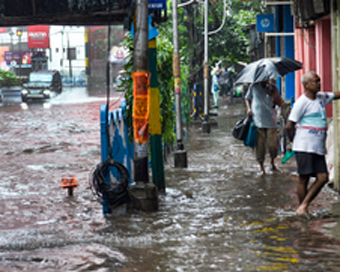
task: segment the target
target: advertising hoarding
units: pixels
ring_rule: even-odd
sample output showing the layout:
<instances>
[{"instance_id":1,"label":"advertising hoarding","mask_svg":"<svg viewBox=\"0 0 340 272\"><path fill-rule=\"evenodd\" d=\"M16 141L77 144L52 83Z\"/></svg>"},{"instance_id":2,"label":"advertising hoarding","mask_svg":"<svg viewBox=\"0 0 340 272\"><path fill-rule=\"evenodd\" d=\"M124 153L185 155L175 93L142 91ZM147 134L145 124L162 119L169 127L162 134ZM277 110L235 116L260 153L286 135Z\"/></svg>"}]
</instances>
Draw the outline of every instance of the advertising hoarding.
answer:
<instances>
[{"instance_id":1,"label":"advertising hoarding","mask_svg":"<svg viewBox=\"0 0 340 272\"><path fill-rule=\"evenodd\" d=\"M10 51L6 51L4 55L5 61L7 65L13 65L11 66L22 65L31 65L31 60L33 53L30 51L21 51L21 56L20 53L18 51L14 51L12 55L12 52Z\"/></svg>"},{"instance_id":2,"label":"advertising hoarding","mask_svg":"<svg viewBox=\"0 0 340 272\"><path fill-rule=\"evenodd\" d=\"M28 48L50 48L49 37L49 26L47 25L35 25L33 26L28 26L27 28L28 42Z\"/></svg>"}]
</instances>

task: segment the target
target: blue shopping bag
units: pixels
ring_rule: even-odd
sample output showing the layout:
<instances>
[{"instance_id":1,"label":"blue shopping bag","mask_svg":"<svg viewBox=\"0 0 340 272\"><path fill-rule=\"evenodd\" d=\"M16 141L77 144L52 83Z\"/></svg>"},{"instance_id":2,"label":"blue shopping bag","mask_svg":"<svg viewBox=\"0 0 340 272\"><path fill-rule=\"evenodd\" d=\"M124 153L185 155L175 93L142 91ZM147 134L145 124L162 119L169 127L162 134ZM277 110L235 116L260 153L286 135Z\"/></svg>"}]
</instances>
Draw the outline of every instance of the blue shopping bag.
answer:
<instances>
[{"instance_id":1,"label":"blue shopping bag","mask_svg":"<svg viewBox=\"0 0 340 272\"><path fill-rule=\"evenodd\" d=\"M257 136L257 128L254 123L255 122L251 122L249 128L246 140L244 141L244 145L253 148L255 148L256 144Z\"/></svg>"}]
</instances>

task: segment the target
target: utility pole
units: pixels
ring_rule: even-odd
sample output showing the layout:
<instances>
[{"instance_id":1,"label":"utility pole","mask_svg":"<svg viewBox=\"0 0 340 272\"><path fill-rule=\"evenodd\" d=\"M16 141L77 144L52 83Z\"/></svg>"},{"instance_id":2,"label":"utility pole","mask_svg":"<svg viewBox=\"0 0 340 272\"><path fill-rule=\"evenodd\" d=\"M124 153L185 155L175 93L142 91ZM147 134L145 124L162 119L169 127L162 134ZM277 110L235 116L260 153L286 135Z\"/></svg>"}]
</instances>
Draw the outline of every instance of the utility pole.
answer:
<instances>
[{"instance_id":1,"label":"utility pole","mask_svg":"<svg viewBox=\"0 0 340 272\"><path fill-rule=\"evenodd\" d=\"M10 61L12 72L14 72L13 62L14 58L13 45L13 38L14 32L13 34L12 30L10 30L9 35L10 35L11 45L11 63Z\"/></svg>"},{"instance_id":2,"label":"utility pole","mask_svg":"<svg viewBox=\"0 0 340 272\"><path fill-rule=\"evenodd\" d=\"M19 38L19 60L18 58L19 66L19 77L21 77L21 65L22 61L21 50L21 40L22 32L21 30L17 30L16 33Z\"/></svg>"},{"instance_id":3,"label":"utility pole","mask_svg":"<svg viewBox=\"0 0 340 272\"><path fill-rule=\"evenodd\" d=\"M69 33L67 33L67 57L69 61L69 76L72 83L73 81L72 66L71 50L70 45L69 37Z\"/></svg>"},{"instance_id":4,"label":"utility pole","mask_svg":"<svg viewBox=\"0 0 340 272\"><path fill-rule=\"evenodd\" d=\"M149 144L149 106L150 94L149 89L150 81L148 49L149 38L148 23L148 0L136 0L136 10L134 26L134 51L133 56L134 60L133 86L133 117L134 139L134 178L135 184L129 187L129 193L130 201L127 206L128 210L133 209L137 209L147 211L158 211L158 189L155 184L149 182L148 166ZM151 83L151 90L153 85ZM165 189L165 187L160 189Z\"/></svg>"},{"instance_id":5,"label":"utility pole","mask_svg":"<svg viewBox=\"0 0 340 272\"><path fill-rule=\"evenodd\" d=\"M90 81L91 83L90 76L90 68L91 70L90 61L90 51L89 34L89 26L86 26L85 29L85 66L86 86L90 86Z\"/></svg>"},{"instance_id":6,"label":"utility pole","mask_svg":"<svg viewBox=\"0 0 340 272\"><path fill-rule=\"evenodd\" d=\"M205 0L205 6L204 27L204 120L202 123L202 131L206 133L210 133L211 129L210 130L209 115L209 88L208 84L209 74L208 51L208 9L209 1Z\"/></svg>"},{"instance_id":7,"label":"utility pole","mask_svg":"<svg viewBox=\"0 0 340 272\"><path fill-rule=\"evenodd\" d=\"M134 103L133 107L134 141L135 148L134 159L134 180L137 182L149 183L148 162L149 147L148 142L148 111L148 85L149 76L148 63L148 0L137 0L136 5L136 21L134 25L135 27L134 52L134 71L133 75L134 81Z\"/></svg>"},{"instance_id":8,"label":"utility pole","mask_svg":"<svg viewBox=\"0 0 340 272\"><path fill-rule=\"evenodd\" d=\"M172 0L173 20L173 65L174 85L176 101L176 130L177 146L177 150L174 155L175 163L175 167L182 168L187 168L187 154L184 149L183 140L182 123L181 100L181 80L180 59L179 48L178 25L178 13L177 0Z\"/></svg>"}]
</instances>

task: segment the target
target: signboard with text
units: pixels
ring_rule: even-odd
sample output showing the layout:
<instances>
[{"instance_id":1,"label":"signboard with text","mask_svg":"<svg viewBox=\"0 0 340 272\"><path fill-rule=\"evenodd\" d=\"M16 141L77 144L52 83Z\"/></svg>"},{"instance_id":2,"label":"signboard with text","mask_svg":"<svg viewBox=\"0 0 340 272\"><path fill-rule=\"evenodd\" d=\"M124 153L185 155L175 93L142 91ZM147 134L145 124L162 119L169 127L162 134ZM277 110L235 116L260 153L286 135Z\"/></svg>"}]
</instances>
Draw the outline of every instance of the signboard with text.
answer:
<instances>
[{"instance_id":1,"label":"signboard with text","mask_svg":"<svg viewBox=\"0 0 340 272\"><path fill-rule=\"evenodd\" d=\"M166 1L164 0L149 0L149 10L157 10L166 9Z\"/></svg>"},{"instance_id":2,"label":"signboard with text","mask_svg":"<svg viewBox=\"0 0 340 272\"><path fill-rule=\"evenodd\" d=\"M31 60L34 53L31 51L21 51L21 56L19 51L12 51L14 52L9 51L5 51L4 56L5 61L7 65L13 65L11 66L22 65L31 65ZM39 52L41 53L45 56L45 52Z\"/></svg>"},{"instance_id":3,"label":"signboard with text","mask_svg":"<svg viewBox=\"0 0 340 272\"><path fill-rule=\"evenodd\" d=\"M28 42L28 48L50 48L49 37L49 26L47 25L35 25L33 26L28 26L27 28Z\"/></svg>"}]
</instances>

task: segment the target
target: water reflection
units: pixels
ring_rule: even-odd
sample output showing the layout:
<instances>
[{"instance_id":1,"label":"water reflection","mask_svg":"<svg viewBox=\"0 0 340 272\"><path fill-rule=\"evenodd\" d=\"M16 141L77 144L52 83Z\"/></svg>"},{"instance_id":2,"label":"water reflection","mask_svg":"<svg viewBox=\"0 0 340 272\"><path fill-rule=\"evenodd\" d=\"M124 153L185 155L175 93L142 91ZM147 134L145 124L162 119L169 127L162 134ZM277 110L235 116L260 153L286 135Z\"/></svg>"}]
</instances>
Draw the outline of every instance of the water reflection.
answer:
<instances>
[{"instance_id":1,"label":"water reflection","mask_svg":"<svg viewBox=\"0 0 340 272\"><path fill-rule=\"evenodd\" d=\"M245 109L242 103L220 107L218 119L219 127L212 129L211 135L204 135L198 126L189 126L185 147L188 153L188 169L174 169L172 156L165 168L167 193L160 196L160 209L157 213L126 212L124 207L117 208L109 220L104 220L100 205L92 195L88 183L88 175L100 160L99 108L106 98L86 96L84 91L66 94L44 104L19 102L12 105L0 106L0 189L0 271L215 271L340 271L339 244L340 238L338 225L340 210L337 194L327 186L311 206L315 218L311 222L294 214L297 203L295 189L297 180L293 173L296 169L293 160L284 165L278 164L284 173L271 173L264 177L257 175L259 169L251 149L245 147L231 136L231 128L244 113ZM60 177L77 176L78 186L74 191L74 197L70 198L60 185Z\"/></svg>"}]
</instances>

